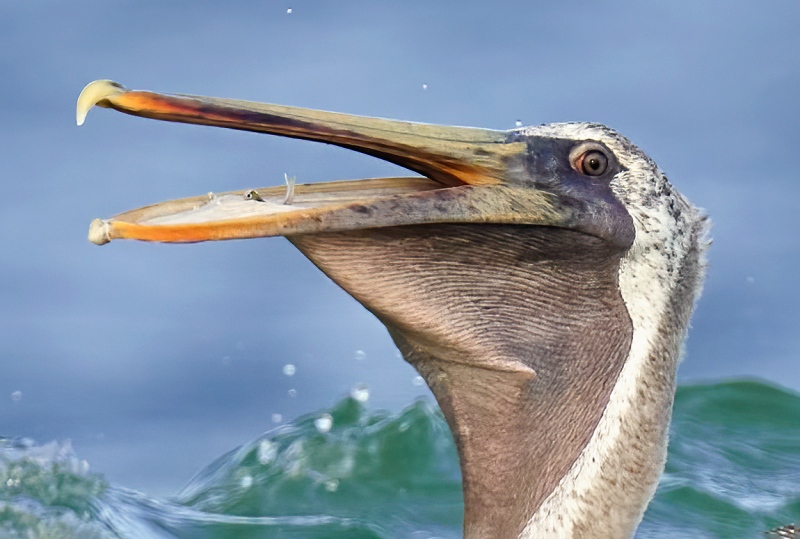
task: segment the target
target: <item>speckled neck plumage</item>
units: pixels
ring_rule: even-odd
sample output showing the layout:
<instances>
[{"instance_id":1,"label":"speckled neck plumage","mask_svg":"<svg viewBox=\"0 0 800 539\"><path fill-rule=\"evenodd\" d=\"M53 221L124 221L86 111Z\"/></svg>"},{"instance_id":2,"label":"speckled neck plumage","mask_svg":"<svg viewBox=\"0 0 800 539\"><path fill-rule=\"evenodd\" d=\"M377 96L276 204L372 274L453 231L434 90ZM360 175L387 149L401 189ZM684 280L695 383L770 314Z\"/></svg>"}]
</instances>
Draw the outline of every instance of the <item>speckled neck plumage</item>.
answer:
<instances>
[{"instance_id":1,"label":"speckled neck plumage","mask_svg":"<svg viewBox=\"0 0 800 539\"><path fill-rule=\"evenodd\" d=\"M442 408L454 434L460 454L465 493L465 537L516 537L577 459L596 428L630 348L632 329L617 283L621 252L611 252L608 244L588 235L544 227L447 225L408 227L295 237L290 239L317 265L384 322L406 358L426 378ZM485 368L487 358L495 358L505 369Z\"/></svg>"}]
</instances>

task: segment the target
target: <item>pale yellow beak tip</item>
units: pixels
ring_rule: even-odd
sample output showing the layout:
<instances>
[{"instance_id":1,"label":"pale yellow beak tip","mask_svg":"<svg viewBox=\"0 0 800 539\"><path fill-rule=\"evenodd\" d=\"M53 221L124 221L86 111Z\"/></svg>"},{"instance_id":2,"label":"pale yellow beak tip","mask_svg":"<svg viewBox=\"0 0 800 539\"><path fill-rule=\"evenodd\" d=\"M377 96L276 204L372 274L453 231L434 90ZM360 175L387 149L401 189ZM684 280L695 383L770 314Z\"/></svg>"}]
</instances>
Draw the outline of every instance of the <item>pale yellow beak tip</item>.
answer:
<instances>
[{"instance_id":1,"label":"pale yellow beak tip","mask_svg":"<svg viewBox=\"0 0 800 539\"><path fill-rule=\"evenodd\" d=\"M127 89L118 83L110 80L96 80L86 85L81 92L77 100L76 115L76 121L78 126L82 126L89 111L94 105L104 106L102 102L111 97L125 93Z\"/></svg>"},{"instance_id":2,"label":"pale yellow beak tip","mask_svg":"<svg viewBox=\"0 0 800 539\"><path fill-rule=\"evenodd\" d=\"M111 238L109 232L110 225L107 221L100 219L94 219L90 225L88 236L89 241L97 245L103 245L110 242Z\"/></svg>"}]
</instances>

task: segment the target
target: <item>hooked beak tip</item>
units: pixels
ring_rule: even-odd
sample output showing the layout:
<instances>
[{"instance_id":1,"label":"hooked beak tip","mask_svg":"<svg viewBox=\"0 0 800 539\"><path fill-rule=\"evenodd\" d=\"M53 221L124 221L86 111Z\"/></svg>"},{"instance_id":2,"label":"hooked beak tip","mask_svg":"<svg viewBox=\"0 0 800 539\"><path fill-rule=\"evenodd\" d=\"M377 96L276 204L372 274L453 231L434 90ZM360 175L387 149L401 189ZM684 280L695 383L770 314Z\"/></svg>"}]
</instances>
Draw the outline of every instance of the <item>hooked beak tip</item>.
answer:
<instances>
[{"instance_id":1,"label":"hooked beak tip","mask_svg":"<svg viewBox=\"0 0 800 539\"><path fill-rule=\"evenodd\" d=\"M110 98L127 92L128 90L120 84L110 80L95 80L84 87L79 96L77 101L76 112L76 122L78 126L82 126L89 111L94 105L105 106L103 102Z\"/></svg>"}]
</instances>

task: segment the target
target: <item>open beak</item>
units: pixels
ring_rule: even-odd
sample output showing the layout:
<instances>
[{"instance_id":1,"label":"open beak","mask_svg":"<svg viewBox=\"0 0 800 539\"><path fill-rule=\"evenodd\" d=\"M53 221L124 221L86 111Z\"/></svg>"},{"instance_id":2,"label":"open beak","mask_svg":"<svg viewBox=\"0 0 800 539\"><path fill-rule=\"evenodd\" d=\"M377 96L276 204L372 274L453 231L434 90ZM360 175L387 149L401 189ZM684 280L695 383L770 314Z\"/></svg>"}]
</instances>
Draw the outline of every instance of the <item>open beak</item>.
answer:
<instances>
[{"instance_id":1,"label":"open beak","mask_svg":"<svg viewBox=\"0 0 800 539\"><path fill-rule=\"evenodd\" d=\"M102 245L115 238L167 242L188 242L313 233L429 223L494 223L566 226L574 217L554 194L538 190L516 176L524 167L526 144L509 132L423 124L348 115L300 108L225 99L131 91L112 81L100 80L88 84L78 97L77 120L80 126L93 105L149 118L246 130L329 143L378 157L419 173L422 177L370 179L244 190L169 201L129 211L106 220L95 219L90 226L89 240Z\"/></svg>"}]
</instances>

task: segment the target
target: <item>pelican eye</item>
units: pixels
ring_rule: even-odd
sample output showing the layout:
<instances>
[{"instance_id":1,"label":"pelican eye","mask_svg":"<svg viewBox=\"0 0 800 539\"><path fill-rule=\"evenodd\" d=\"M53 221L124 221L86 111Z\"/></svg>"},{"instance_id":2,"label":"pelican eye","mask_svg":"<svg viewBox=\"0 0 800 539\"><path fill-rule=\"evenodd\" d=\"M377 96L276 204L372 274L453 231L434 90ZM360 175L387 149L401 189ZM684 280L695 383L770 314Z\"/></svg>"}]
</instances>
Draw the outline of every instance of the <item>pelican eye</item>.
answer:
<instances>
[{"instance_id":1,"label":"pelican eye","mask_svg":"<svg viewBox=\"0 0 800 539\"><path fill-rule=\"evenodd\" d=\"M592 149L581 154L575 161L576 169L583 174L590 176L601 176L607 171L609 162L607 155L601 151L596 149Z\"/></svg>"}]
</instances>

